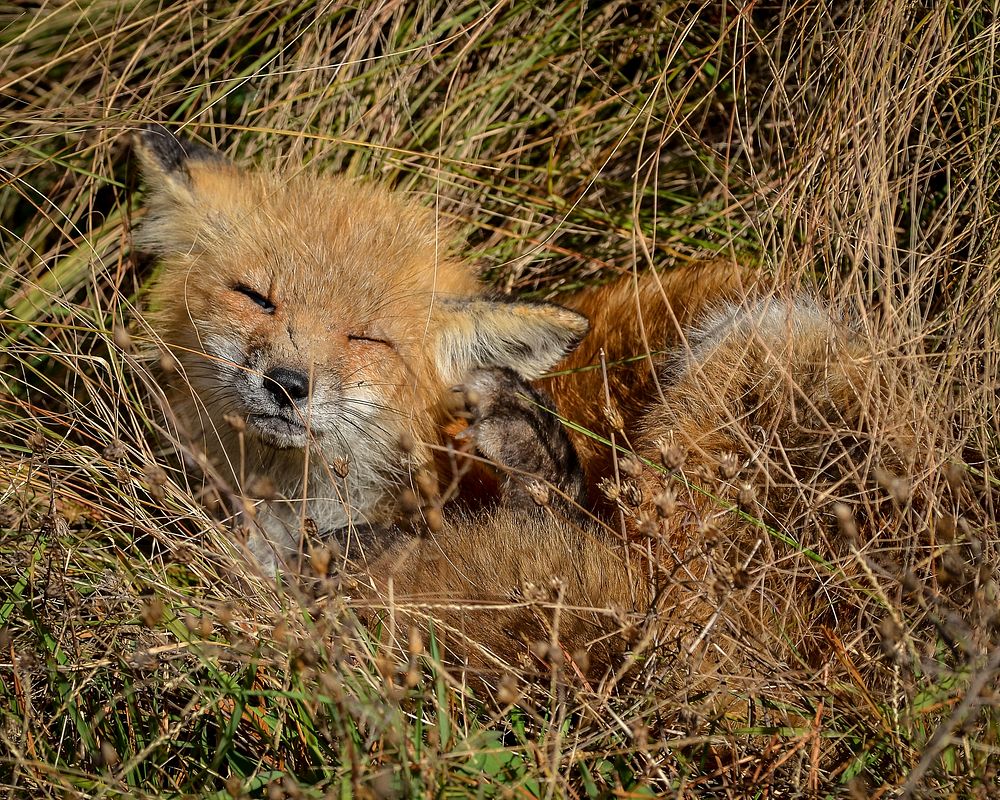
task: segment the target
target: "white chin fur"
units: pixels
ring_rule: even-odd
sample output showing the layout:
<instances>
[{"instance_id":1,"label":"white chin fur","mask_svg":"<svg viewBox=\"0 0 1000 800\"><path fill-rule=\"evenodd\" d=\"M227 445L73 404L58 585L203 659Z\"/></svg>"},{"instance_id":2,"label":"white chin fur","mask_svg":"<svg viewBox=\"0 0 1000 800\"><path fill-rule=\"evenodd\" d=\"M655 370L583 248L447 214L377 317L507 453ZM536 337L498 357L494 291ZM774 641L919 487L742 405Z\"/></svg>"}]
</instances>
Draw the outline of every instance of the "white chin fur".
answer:
<instances>
[{"instance_id":1,"label":"white chin fur","mask_svg":"<svg viewBox=\"0 0 1000 800\"><path fill-rule=\"evenodd\" d=\"M303 426L295 422L291 422L278 417L251 418L247 419L247 429L264 444L279 449L304 449L310 441L310 432Z\"/></svg>"}]
</instances>

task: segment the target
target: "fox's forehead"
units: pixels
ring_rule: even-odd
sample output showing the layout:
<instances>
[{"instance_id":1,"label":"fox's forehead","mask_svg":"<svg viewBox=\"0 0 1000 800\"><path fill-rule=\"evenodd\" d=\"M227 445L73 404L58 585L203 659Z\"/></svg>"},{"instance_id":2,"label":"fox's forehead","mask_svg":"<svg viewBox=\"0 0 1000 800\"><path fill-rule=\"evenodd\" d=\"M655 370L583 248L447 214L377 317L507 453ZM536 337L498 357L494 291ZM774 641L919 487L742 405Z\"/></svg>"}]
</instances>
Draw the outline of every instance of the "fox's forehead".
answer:
<instances>
[{"instance_id":1,"label":"fox's forehead","mask_svg":"<svg viewBox=\"0 0 1000 800\"><path fill-rule=\"evenodd\" d=\"M432 214L418 202L377 187L338 177L289 177L215 170L194 176L205 202L205 231L200 254L201 268L212 271L221 283L242 283L261 293L274 293L288 302L313 306L344 305L357 309L365 305L426 306L432 297L467 296L477 291L475 277L466 263L450 259L451 233L437 225Z\"/></svg>"}]
</instances>

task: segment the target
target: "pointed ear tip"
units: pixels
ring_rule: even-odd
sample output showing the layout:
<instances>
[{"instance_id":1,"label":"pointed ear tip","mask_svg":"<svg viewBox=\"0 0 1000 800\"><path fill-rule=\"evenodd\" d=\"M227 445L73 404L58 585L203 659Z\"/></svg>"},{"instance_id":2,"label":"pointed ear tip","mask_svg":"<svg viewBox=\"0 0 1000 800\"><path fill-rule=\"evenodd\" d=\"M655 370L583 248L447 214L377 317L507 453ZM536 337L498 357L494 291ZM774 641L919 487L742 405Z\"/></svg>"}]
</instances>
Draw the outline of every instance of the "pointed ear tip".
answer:
<instances>
[{"instance_id":1,"label":"pointed ear tip","mask_svg":"<svg viewBox=\"0 0 1000 800\"><path fill-rule=\"evenodd\" d=\"M166 142L177 142L176 137L163 125L157 122L141 123L129 133L129 141L133 148L140 151L149 151Z\"/></svg>"},{"instance_id":2,"label":"pointed ear tip","mask_svg":"<svg viewBox=\"0 0 1000 800\"><path fill-rule=\"evenodd\" d=\"M147 180L156 175L174 173L181 168L185 159L184 149L175 136L164 125L157 123L148 123L140 126L131 132L129 141L133 155L139 162L142 172Z\"/></svg>"},{"instance_id":3,"label":"pointed ear tip","mask_svg":"<svg viewBox=\"0 0 1000 800\"><path fill-rule=\"evenodd\" d=\"M138 127L131 135L131 144L147 178L160 173L177 176L186 181L189 180L189 164L194 163L209 165L220 168L232 166L226 157L210 147L178 137L175 133L160 123L149 123Z\"/></svg>"}]
</instances>

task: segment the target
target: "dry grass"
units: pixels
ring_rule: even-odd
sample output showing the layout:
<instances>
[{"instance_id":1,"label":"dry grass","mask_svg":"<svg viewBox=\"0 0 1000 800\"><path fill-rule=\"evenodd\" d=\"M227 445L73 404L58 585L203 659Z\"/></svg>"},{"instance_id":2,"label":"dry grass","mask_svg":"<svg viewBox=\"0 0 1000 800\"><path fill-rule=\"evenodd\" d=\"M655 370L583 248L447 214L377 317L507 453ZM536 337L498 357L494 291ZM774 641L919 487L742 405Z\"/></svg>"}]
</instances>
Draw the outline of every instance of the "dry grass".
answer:
<instances>
[{"instance_id":1,"label":"dry grass","mask_svg":"<svg viewBox=\"0 0 1000 800\"><path fill-rule=\"evenodd\" d=\"M0 84L3 96L0 441L0 739L0 784L18 796L312 795L437 796L672 796L919 795L990 796L1000 761L997 486L1000 254L997 149L1000 27L987 4L902 2L772 5L641 3L284 3L250 0L212 5L97 1L0 10ZM321 601L314 589L266 584L234 569L234 546L155 444L159 426L153 381L133 354L152 265L132 256L129 235L134 179L122 146L125 131L148 119L167 120L239 157L297 167L306 162L389 180L420 194L465 234L488 279L503 291L547 297L621 273L719 252L759 263L781 283L814 286L873 332L881 352L934 375L924 395L925 428L945 443L908 482L931 488L951 464L971 487L975 508L935 553L893 550L866 561L884 628L855 626L831 668L855 681L771 657L767 642L754 642L759 680L736 687L709 680L681 653L640 660L608 693L560 681L499 688L499 704L478 705L439 662L433 636L397 660L382 651L341 601ZM915 512L901 520L900 542L926 542L930 521ZM955 575L972 590L966 605L950 606L941 591ZM918 563L917 586L900 577Z\"/></svg>"}]
</instances>

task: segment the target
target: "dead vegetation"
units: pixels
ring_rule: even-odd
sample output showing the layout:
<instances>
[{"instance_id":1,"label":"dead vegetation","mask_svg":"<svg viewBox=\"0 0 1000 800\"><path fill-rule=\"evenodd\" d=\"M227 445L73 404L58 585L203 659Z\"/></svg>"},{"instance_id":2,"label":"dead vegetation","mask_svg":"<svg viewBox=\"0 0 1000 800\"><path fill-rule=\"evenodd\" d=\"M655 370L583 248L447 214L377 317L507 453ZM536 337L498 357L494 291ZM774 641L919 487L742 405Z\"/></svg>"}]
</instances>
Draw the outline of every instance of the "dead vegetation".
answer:
<instances>
[{"instance_id":1,"label":"dead vegetation","mask_svg":"<svg viewBox=\"0 0 1000 800\"><path fill-rule=\"evenodd\" d=\"M0 782L14 796L991 796L997 790L1000 620L998 617L998 25L985 3L63 3L0 10L0 85L4 88L0 357ZM618 672L597 685L581 680L552 643L540 643L532 676L515 669L474 698L460 670L442 665L441 635L430 620L419 631L392 630L399 650L357 623L347 578L329 577L331 553L319 549L308 566L317 580L276 586L242 572L238 545L156 442L162 440L155 382L137 353L150 341L140 315L154 266L131 252L134 175L121 143L136 124L155 118L246 159L322 166L391 181L414 192L465 235L488 278L502 292L558 298L609 276L687 263L709 253L757 264L777 285L806 287L847 315L870 342L888 389L873 397L867 439L887 447L904 396L921 456L831 483L783 470L781 489L811 498L824 485L823 512L806 502L801 520L763 520L751 575L737 569L686 586L690 602L720 605L726 612L708 626L673 615L625 623L633 654ZM754 519L754 498L740 498L740 471L723 462L700 474L709 489ZM691 448L648 452L660 480ZM559 587L539 587L516 602L551 605ZM858 519L881 519L878 536L854 536Z\"/></svg>"}]
</instances>

